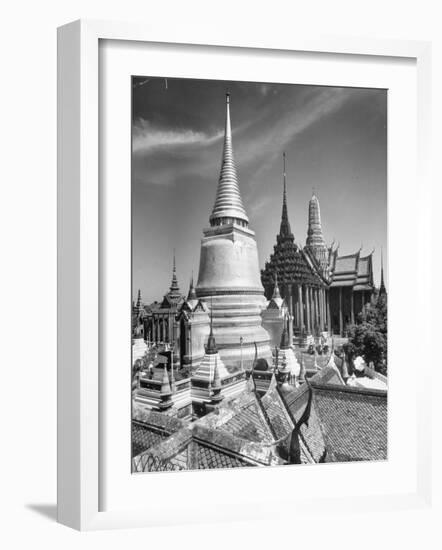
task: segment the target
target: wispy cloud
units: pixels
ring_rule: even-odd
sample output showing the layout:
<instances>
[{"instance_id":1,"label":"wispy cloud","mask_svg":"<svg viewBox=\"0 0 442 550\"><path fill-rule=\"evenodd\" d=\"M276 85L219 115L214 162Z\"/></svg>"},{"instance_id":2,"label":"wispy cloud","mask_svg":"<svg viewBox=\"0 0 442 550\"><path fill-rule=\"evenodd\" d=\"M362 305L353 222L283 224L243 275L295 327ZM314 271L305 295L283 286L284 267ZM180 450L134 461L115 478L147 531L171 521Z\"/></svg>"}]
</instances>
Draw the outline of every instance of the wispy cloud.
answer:
<instances>
[{"instance_id":1,"label":"wispy cloud","mask_svg":"<svg viewBox=\"0 0 442 550\"><path fill-rule=\"evenodd\" d=\"M311 96L303 106L287 105L282 106L279 118L275 119L272 113L273 120L271 125L269 124L265 132L261 132L254 136L253 147L243 144L240 151L242 163L255 162L258 157L266 160L258 167L258 171L264 168L266 164L281 155L286 145L316 123L340 109L349 97L349 92L345 89L335 90L323 90Z\"/></svg>"},{"instance_id":2,"label":"wispy cloud","mask_svg":"<svg viewBox=\"0 0 442 550\"><path fill-rule=\"evenodd\" d=\"M164 129L156 126L144 119L139 119L134 123L133 136L133 153L147 153L154 150L165 148L192 146L208 146L221 139L223 135L223 131L219 131L214 134L209 135L204 132L187 129Z\"/></svg>"}]
</instances>

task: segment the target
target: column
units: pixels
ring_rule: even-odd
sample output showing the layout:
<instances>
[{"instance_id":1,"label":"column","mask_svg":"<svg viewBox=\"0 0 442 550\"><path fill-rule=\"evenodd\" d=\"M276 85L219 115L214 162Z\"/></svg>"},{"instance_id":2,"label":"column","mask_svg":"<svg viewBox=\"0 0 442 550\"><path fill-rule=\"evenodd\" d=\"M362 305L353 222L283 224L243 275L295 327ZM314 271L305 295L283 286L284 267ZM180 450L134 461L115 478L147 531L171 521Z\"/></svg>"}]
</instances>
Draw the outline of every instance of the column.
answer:
<instances>
[{"instance_id":1,"label":"column","mask_svg":"<svg viewBox=\"0 0 442 550\"><path fill-rule=\"evenodd\" d=\"M350 302L350 312L351 322L353 325L355 321L354 312L354 296L353 289L351 289Z\"/></svg>"},{"instance_id":2,"label":"column","mask_svg":"<svg viewBox=\"0 0 442 550\"><path fill-rule=\"evenodd\" d=\"M287 285L288 300L289 316L289 324L288 329L290 346L293 342L293 314L292 293L292 285Z\"/></svg>"},{"instance_id":3,"label":"column","mask_svg":"<svg viewBox=\"0 0 442 550\"><path fill-rule=\"evenodd\" d=\"M302 286L300 283L298 286L298 293L299 313L299 329L301 334L304 328L304 314L303 307Z\"/></svg>"},{"instance_id":4,"label":"column","mask_svg":"<svg viewBox=\"0 0 442 550\"><path fill-rule=\"evenodd\" d=\"M318 317L318 323L319 329L321 332L322 328L322 317L321 313L320 296L320 288L318 288L316 294L317 305Z\"/></svg>"},{"instance_id":5,"label":"column","mask_svg":"<svg viewBox=\"0 0 442 550\"><path fill-rule=\"evenodd\" d=\"M307 285L305 288L305 292L306 312L306 317L307 331L310 335L311 331L311 319L310 314L311 316L310 305L310 289Z\"/></svg>"},{"instance_id":6,"label":"column","mask_svg":"<svg viewBox=\"0 0 442 550\"><path fill-rule=\"evenodd\" d=\"M330 290L327 290L326 293L326 297L327 317L327 321L328 325L327 326L329 334L331 334L331 323L330 304Z\"/></svg>"},{"instance_id":7,"label":"column","mask_svg":"<svg viewBox=\"0 0 442 550\"><path fill-rule=\"evenodd\" d=\"M292 324L293 326L293 331L295 326L296 327L297 327L299 322L298 318L297 293L295 290L295 285L291 285L291 293L290 291L291 299L291 314L293 318Z\"/></svg>"},{"instance_id":8,"label":"column","mask_svg":"<svg viewBox=\"0 0 442 550\"><path fill-rule=\"evenodd\" d=\"M314 315L314 306L313 293L313 289L311 286L309 292L310 303L310 307L311 325L311 329L313 335L314 333L315 326Z\"/></svg>"},{"instance_id":9,"label":"column","mask_svg":"<svg viewBox=\"0 0 442 550\"><path fill-rule=\"evenodd\" d=\"M343 308L342 291L342 287L339 287L339 326L340 334L342 337L343 333Z\"/></svg>"},{"instance_id":10,"label":"column","mask_svg":"<svg viewBox=\"0 0 442 550\"><path fill-rule=\"evenodd\" d=\"M320 309L321 317L321 331L324 331L325 329L325 320L324 301L324 292L322 286L321 289L319 291Z\"/></svg>"}]
</instances>

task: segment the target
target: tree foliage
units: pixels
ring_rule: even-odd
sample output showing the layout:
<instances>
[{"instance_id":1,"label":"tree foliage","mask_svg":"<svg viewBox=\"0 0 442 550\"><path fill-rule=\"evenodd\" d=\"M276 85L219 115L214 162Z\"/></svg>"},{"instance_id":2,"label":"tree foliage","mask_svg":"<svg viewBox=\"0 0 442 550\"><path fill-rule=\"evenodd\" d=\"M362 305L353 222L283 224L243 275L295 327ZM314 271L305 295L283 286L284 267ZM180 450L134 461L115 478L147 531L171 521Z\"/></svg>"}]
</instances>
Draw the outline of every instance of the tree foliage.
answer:
<instances>
[{"instance_id":1,"label":"tree foliage","mask_svg":"<svg viewBox=\"0 0 442 550\"><path fill-rule=\"evenodd\" d=\"M381 295L374 301L366 305L358 317L357 323L348 326L348 342L344 347L348 357L352 359L358 356L362 356L367 364L373 362L375 369L383 374L387 374L387 365L388 343L387 335L388 327L387 304L386 296Z\"/></svg>"}]
</instances>

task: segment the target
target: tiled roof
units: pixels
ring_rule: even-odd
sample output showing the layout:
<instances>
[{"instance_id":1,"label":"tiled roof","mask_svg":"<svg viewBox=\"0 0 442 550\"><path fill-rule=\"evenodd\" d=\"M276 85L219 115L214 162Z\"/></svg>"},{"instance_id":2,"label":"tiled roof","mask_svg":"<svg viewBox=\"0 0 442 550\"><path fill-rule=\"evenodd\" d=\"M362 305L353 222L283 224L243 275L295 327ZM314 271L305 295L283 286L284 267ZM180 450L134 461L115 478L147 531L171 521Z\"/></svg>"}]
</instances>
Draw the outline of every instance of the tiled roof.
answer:
<instances>
[{"instance_id":1,"label":"tiled roof","mask_svg":"<svg viewBox=\"0 0 442 550\"><path fill-rule=\"evenodd\" d=\"M337 257L334 271L335 274L340 273L348 273L357 272L358 254L354 254L346 256Z\"/></svg>"},{"instance_id":2,"label":"tiled roof","mask_svg":"<svg viewBox=\"0 0 442 550\"><path fill-rule=\"evenodd\" d=\"M294 428L294 424L286 408L283 400L279 392L277 387L270 388L270 389L262 399L262 405L266 413L276 438L278 440L289 435Z\"/></svg>"},{"instance_id":3,"label":"tiled roof","mask_svg":"<svg viewBox=\"0 0 442 550\"><path fill-rule=\"evenodd\" d=\"M304 383L300 387L296 388L281 387L281 394L286 405L286 406L295 422L298 422L302 415L308 402L309 392L309 388L308 384Z\"/></svg>"},{"instance_id":4,"label":"tiled roof","mask_svg":"<svg viewBox=\"0 0 442 550\"><path fill-rule=\"evenodd\" d=\"M155 446L163 440L167 438L172 434L183 428L186 424L185 422L176 418L154 411L149 410L134 402L132 413L132 456L134 457L144 452L150 448Z\"/></svg>"},{"instance_id":5,"label":"tiled roof","mask_svg":"<svg viewBox=\"0 0 442 550\"><path fill-rule=\"evenodd\" d=\"M132 456L136 456L145 451L151 447L154 446L162 440L166 438L170 434L163 433L156 431L150 427L136 422L132 422Z\"/></svg>"},{"instance_id":6,"label":"tiled roof","mask_svg":"<svg viewBox=\"0 0 442 550\"><path fill-rule=\"evenodd\" d=\"M260 443L263 442L269 442L274 439L272 432L267 423L263 417L263 414L257 402L253 401L244 407L227 422L221 426L223 429L232 434L242 438Z\"/></svg>"},{"instance_id":7,"label":"tiled roof","mask_svg":"<svg viewBox=\"0 0 442 550\"><path fill-rule=\"evenodd\" d=\"M280 389L281 395L294 421L298 422L307 406L310 383L315 383L339 385L344 385L344 383L338 372L332 367L324 367L309 379L309 384L305 383L298 388L290 387L283 387Z\"/></svg>"},{"instance_id":8,"label":"tiled roof","mask_svg":"<svg viewBox=\"0 0 442 550\"><path fill-rule=\"evenodd\" d=\"M344 382L338 370L330 366L326 366L319 371L310 379L310 383L332 384L337 385L344 385Z\"/></svg>"},{"instance_id":9,"label":"tiled roof","mask_svg":"<svg viewBox=\"0 0 442 550\"><path fill-rule=\"evenodd\" d=\"M357 271L358 276L367 276L369 273L369 258L371 257L363 257L365 258L360 258L360 260L358 266L358 273Z\"/></svg>"},{"instance_id":10,"label":"tiled roof","mask_svg":"<svg viewBox=\"0 0 442 550\"><path fill-rule=\"evenodd\" d=\"M301 429L301 433L316 462L324 446L327 452L323 458L328 461L386 460L387 456L387 392L327 384L321 384L311 383L312 397L311 413L307 423Z\"/></svg>"},{"instance_id":11,"label":"tiled roof","mask_svg":"<svg viewBox=\"0 0 442 550\"><path fill-rule=\"evenodd\" d=\"M364 257L360 257L360 251L350 255L338 257L336 251L331 253L330 264L332 271L332 278L331 287L342 287L351 286L356 290L371 290L373 286L372 265L372 254Z\"/></svg>"},{"instance_id":12,"label":"tiled roof","mask_svg":"<svg viewBox=\"0 0 442 550\"><path fill-rule=\"evenodd\" d=\"M202 444L197 444L197 454L198 460L197 465L197 469L229 468L249 466L254 466L237 457L226 454Z\"/></svg>"}]
</instances>

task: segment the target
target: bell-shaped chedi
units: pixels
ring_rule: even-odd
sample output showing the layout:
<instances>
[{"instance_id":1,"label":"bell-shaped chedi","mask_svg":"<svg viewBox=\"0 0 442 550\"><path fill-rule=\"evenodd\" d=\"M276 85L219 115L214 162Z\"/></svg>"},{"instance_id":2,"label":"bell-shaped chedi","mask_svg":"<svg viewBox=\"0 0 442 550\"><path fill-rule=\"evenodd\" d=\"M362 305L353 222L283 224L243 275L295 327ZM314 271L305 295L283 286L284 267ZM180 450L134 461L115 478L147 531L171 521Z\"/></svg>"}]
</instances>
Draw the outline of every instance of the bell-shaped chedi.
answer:
<instances>
[{"instance_id":1,"label":"bell-shaped chedi","mask_svg":"<svg viewBox=\"0 0 442 550\"><path fill-rule=\"evenodd\" d=\"M226 113L224 143L220 175L214 206L209 219L210 227L205 229L201 245L199 273L196 290L198 298L213 304L213 328L221 358L227 366L239 366L241 361L241 346L240 341L242 337L242 355L245 368L251 367L254 355L254 342L257 342L259 356L270 359L271 353L268 333L261 325L261 312L266 304L260 277L257 248L254 231L249 228L249 222L240 193L238 177L234 159L230 115L230 95L226 94Z\"/></svg>"}]
</instances>

